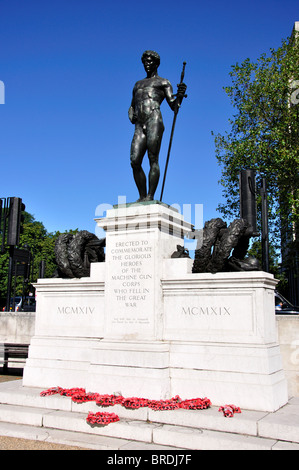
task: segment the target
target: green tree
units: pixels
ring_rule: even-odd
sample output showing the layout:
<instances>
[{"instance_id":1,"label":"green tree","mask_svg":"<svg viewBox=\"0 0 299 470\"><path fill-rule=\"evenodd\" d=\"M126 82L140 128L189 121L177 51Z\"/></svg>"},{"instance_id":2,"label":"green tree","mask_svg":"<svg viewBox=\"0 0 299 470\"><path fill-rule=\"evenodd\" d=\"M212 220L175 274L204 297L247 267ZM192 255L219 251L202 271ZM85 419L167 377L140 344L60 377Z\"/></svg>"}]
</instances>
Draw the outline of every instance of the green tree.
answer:
<instances>
[{"instance_id":1,"label":"green tree","mask_svg":"<svg viewBox=\"0 0 299 470\"><path fill-rule=\"evenodd\" d=\"M54 250L56 237L55 234L48 233L42 222L36 221L34 217L26 211L23 225L23 232L20 236L20 241L19 248L23 248L28 247L32 255L32 269L29 281L36 282L39 275L40 263L42 260L46 261L46 270L45 277L51 277L56 267Z\"/></svg>"},{"instance_id":2,"label":"green tree","mask_svg":"<svg viewBox=\"0 0 299 470\"><path fill-rule=\"evenodd\" d=\"M290 251L298 253L299 179L299 68L299 39L295 32L291 37L283 41L278 49L271 49L269 55L264 54L254 63L248 58L240 64L234 65L230 73L232 84L224 88L237 112L230 121L231 130L223 135L215 135L216 157L222 171L220 183L223 187L223 194L227 203L217 207L223 215L230 218L239 216L239 171L249 168L256 170L258 188L261 183L261 178L266 178L268 194L270 240L275 248L282 248L283 254ZM257 201L260 214L260 198L258 194Z\"/></svg>"},{"instance_id":3,"label":"green tree","mask_svg":"<svg viewBox=\"0 0 299 470\"><path fill-rule=\"evenodd\" d=\"M52 277L57 267L54 250L57 237L61 234L59 231L52 233L48 233L42 222L36 221L33 215L25 211L24 216L23 230L20 236L20 242L18 248L22 249L26 248L30 250L32 257L31 271L30 273L28 287L32 283L36 282L39 276L40 268L40 264L42 260L45 262L45 277ZM2 303L4 306L7 293L8 267L9 255L9 250L7 246L4 253L0 254L0 301L2 298ZM24 278L19 276L18 275L16 285L16 295L22 295ZM70 230L71 233L76 233L77 230Z\"/></svg>"}]
</instances>

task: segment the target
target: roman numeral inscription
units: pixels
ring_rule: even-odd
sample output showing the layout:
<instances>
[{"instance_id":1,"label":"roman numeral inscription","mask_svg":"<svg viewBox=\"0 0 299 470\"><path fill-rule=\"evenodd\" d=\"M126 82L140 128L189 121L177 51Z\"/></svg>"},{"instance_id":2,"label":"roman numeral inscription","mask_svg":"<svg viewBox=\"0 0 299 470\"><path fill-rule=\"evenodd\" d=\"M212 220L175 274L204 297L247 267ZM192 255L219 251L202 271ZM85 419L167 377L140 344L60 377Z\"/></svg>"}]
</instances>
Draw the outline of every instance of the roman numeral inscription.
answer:
<instances>
[{"instance_id":1,"label":"roman numeral inscription","mask_svg":"<svg viewBox=\"0 0 299 470\"><path fill-rule=\"evenodd\" d=\"M251 336L255 324L252 312L252 299L250 295L237 295L226 293L211 296L208 292L200 295L196 292L188 295L169 296L168 292L164 298L165 326L164 330L165 334L165 339L176 340L183 340L187 338L191 341L204 340L208 338L215 338L216 342L221 337L221 341L225 341L225 334L235 334L236 331L243 335L249 331Z\"/></svg>"},{"instance_id":2,"label":"roman numeral inscription","mask_svg":"<svg viewBox=\"0 0 299 470\"><path fill-rule=\"evenodd\" d=\"M59 307L58 305L58 313L61 314L65 314L70 315L68 314L85 315L91 314L94 312L95 308L96 307L92 307L82 306L83 307L77 306L76 307L70 306L63 306Z\"/></svg>"},{"instance_id":3,"label":"roman numeral inscription","mask_svg":"<svg viewBox=\"0 0 299 470\"><path fill-rule=\"evenodd\" d=\"M230 308L228 307L214 307L210 306L204 307L191 306L187 307L182 307L182 312L180 312L184 315L190 315L197 316L195 315L214 316L220 316L231 315Z\"/></svg>"}]
</instances>

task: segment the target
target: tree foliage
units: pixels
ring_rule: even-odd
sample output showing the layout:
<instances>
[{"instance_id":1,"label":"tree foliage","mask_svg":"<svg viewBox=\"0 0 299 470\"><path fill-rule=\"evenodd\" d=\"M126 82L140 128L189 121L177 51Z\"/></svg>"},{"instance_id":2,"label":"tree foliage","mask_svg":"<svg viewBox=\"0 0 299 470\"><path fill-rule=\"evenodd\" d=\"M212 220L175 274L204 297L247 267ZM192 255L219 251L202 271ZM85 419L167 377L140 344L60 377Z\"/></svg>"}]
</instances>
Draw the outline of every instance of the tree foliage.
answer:
<instances>
[{"instance_id":1,"label":"tree foliage","mask_svg":"<svg viewBox=\"0 0 299 470\"><path fill-rule=\"evenodd\" d=\"M32 257L31 271L29 276L29 280L27 288L29 288L31 284L36 282L40 273L40 264L42 260L45 262L45 277L48 278L52 277L57 267L54 250L57 237L62 233L58 231L49 234L43 224L43 223L35 220L34 216L27 212L24 212L24 220L22 232L20 236L20 242L18 248L22 249L27 248L30 250ZM0 299L5 299L7 294L8 266L9 254L9 250L7 247L4 253L0 255ZM23 291L23 278L18 276L16 286L16 295L22 295ZM71 230L70 233L76 233L77 230Z\"/></svg>"},{"instance_id":2,"label":"tree foliage","mask_svg":"<svg viewBox=\"0 0 299 470\"><path fill-rule=\"evenodd\" d=\"M268 194L270 239L278 246L281 242L281 236L288 232L295 233L294 227L298 227L299 205L298 198L299 182L299 36L293 36L283 41L278 49L271 49L268 55L264 54L254 63L248 58L241 63L233 66L230 73L232 84L224 88L237 112L230 121L231 130L223 135L215 135L216 157L222 170L221 181L226 204L220 205L217 209L228 218L239 216L239 172L243 169L255 169L257 177L257 188L261 183L261 178L266 177ZM257 194L258 210L261 198Z\"/></svg>"}]
</instances>

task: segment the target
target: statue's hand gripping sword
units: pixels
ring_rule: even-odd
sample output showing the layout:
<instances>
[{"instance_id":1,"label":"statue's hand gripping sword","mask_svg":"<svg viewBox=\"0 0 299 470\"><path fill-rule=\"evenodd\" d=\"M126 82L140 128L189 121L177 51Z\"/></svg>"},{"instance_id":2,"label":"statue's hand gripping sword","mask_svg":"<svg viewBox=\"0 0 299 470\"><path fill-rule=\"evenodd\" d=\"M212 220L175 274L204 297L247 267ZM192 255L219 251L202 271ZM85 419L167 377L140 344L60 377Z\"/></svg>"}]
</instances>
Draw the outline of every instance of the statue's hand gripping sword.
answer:
<instances>
[{"instance_id":1,"label":"statue's hand gripping sword","mask_svg":"<svg viewBox=\"0 0 299 470\"><path fill-rule=\"evenodd\" d=\"M187 98L186 94L177 93L175 96L176 96L176 104L174 110L174 115L171 133L170 139L167 156L162 186L160 198L160 203L162 200L162 198L165 184L166 176L169 160L172 143L175 126L178 113L180 107L184 97ZM186 62L183 62L183 68L181 74L180 82L177 87L182 84L184 79Z\"/></svg>"}]
</instances>

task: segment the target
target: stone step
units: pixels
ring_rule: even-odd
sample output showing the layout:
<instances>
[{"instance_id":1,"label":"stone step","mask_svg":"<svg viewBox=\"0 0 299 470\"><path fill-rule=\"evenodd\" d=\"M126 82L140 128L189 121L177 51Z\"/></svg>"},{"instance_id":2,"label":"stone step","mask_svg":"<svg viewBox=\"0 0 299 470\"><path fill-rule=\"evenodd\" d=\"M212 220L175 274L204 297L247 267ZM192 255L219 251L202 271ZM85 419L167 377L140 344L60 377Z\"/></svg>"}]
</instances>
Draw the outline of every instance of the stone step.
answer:
<instances>
[{"instance_id":1,"label":"stone step","mask_svg":"<svg viewBox=\"0 0 299 470\"><path fill-rule=\"evenodd\" d=\"M39 428L47 432L50 428L53 432L58 430L69 432L78 433L78 442L81 434L87 436L91 435L104 438L111 438L120 440L122 443L130 441L146 444L156 445L182 449L199 450L206 450L213 449L223 450L227 449L242 450L271 450L278 441L250 436L245 436L232 433L212 431L181 426L171 425L167 425L122 419L116 423L112 423L107 426L91 426L86 421L86 414L69 411L59 411L42 409L42 408L11 405L5 405L1 404L0 409L1 423L11 423Z\"/></svg>"},{"instance_id":2,"label":"stone step","mask_svg":"<svg viewBox=\"0 0 299 470\"><path fill-rule=\"evenodd\" d=\"M9 423L29 426L37 428L57 430L72 432L87 435L92 435L119 439L126 442L131 441L137 441L140 443L153 443L153 429L160 425L139 421L120 419L120 421L104 426L92 426L86 422L86 413L81 413L69 411L59 411L35 407L16 405L0 404L0 423Z\"/></svg>"},{"instance_id":3,"label":"stone step","mask_svg":"<svg viewBox=\"0 0 299 470\"><path fill-rule=\"evenodd\" d=\"M269 449L275 449L279 447L295 447L299 451L299 399L291 399L289 404L274 413L267 413L244 410L239 414L235 414L233 418L225 418L217 407L197 411L192 410L155 411L148 408L141 408L136 410L126 409L120 405L107 408L97 406L95 402L78 404L72 401L70 397L56 395L41 397L40 393L42 389L23 387L21 380L0 384L0 424L4 422L24 426L36 427L43 430L48 430L74 433L106 439L120 439L120 446L133 442L135 446L150 445L184 449ZM92 426L85 421L89 411L103 411L112 412L120 416L120 421L104 426Z\"/></svg>"},{"instance_id":4,"label":"stone step","mask_svg":"<svg viewBox=\"0 0 299 470\"><path fill-rule=\"evenodd\" d=\"M188 427L201 428L219 431L245 434L255 436L257 435L257 423L269 413L250 411L246 410L240 414L236 414L233 419L224 418L222 413L218 411L218 407L214 407L204 410L185 410L181 409L169 411L154 411L147 407L134 410L125 408L119 405L107 408L99 407L95 402L91 402L79 404L74 402L68 397L56 395L41 397L40 393L42 389L27 387L22 387L20 383L11 383L1 384L0 391L0 403L16 405L23 405L31 407L37 407L55 410L66 411L83 412L87 415L89 411L95 412L100 411L112 412L118 415L120 418L138 421L150 422L162 424L177 425Z\"/></svg>"},{"instance_id":5,"label":"stone step","mask_svg":"<svg viewBox=\"0 0 299 470\"><path fill-rule=\"evenodd\" d=\"M0 436L4 436L21 439L40 441L47 443L64 445L92 450L121 451L128 451L132 450L153 452L154 451L165 452L173 450L177 451L177 448L155 444L134 441L130 441L113 437L100 436L77 432L27 425L4 422L0 422Z\"/></svg>"}]
</instances>

